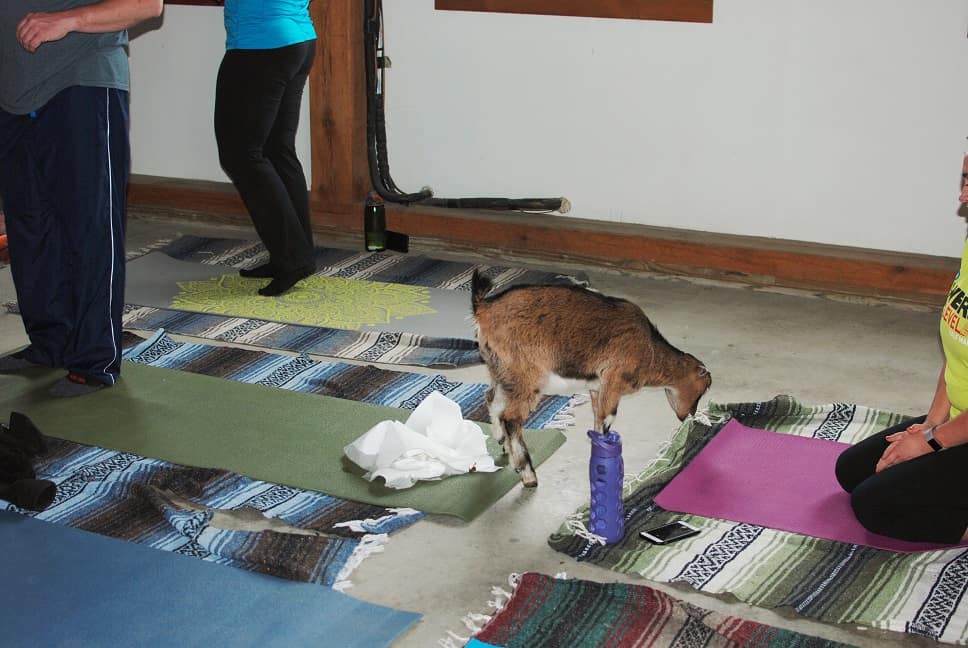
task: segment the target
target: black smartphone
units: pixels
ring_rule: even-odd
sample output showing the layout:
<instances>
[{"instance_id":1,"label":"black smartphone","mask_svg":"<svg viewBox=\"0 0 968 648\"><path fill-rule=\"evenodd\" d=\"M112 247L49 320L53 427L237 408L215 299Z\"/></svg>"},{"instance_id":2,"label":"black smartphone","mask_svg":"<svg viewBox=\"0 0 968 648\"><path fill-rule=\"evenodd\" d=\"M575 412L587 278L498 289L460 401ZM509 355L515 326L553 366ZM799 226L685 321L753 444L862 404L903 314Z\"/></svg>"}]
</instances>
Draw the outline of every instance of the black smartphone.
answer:
<instances>
[{"instance_id":1,"label":"black smartphone","mask_svg":"<svg viewBox=\"0 0 968 648\"><path fill-rule=\"evenodd\" d=\"M673 541L698 534L700 529L686 522L676 521L658 527L640 532L639 536L655 544L666 544Z\"/></svg>"}]
</instances>

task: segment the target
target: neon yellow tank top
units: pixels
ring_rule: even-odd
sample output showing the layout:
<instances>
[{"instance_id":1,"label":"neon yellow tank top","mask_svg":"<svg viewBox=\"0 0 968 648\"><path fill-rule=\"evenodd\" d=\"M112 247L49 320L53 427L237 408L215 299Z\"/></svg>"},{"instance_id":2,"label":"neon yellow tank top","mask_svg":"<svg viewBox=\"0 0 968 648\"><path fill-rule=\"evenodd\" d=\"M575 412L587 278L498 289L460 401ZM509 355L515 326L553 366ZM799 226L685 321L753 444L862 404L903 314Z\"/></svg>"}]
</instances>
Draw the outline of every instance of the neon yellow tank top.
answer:
<instances>
[{"instance_id":1,"label":"neon yellow tank top","mask_svg":"<svg viewBox=\"0 0 968 648\"><path fill-rule=\"evenodd\" d=\"M960 271L955 277L942 312L940 327L942 345L946 361L945 382L948 397L951 403L950 416L953 418L968 408L968 270L968 240L962 254Z\"/></svg>"}]
</instances>

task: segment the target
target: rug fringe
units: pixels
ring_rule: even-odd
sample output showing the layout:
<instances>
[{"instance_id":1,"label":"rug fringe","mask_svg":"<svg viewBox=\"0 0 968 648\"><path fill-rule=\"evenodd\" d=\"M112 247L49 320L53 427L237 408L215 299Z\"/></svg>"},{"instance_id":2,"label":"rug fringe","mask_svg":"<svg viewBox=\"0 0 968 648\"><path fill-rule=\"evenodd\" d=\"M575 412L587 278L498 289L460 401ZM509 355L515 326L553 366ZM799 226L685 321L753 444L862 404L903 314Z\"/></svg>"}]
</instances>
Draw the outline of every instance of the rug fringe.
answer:
<instances>
[{"instance_id":1,"label":"rug fringe","mask_svg":"<svg viewBox=\"0 0 968 648\"><path fill-rule=\"evenodd\" d=\"M159 240L135 250L129 250L126 254L126 260L131 260L138 257L143 256L158 249L160 249L175 241L179 237L172 237Z\"/></svg>"},{"instance_id":2,"label":"rug fringe","mask_svg":"<svg viewBox=\"0 0 968 648\"><path fill-rule=\"evenodd\" d=\"M583 539L588 542L602 545L606 545L606 539L602 536L592 533L586 526L583 520L585 515L581 510L568 516L564 523L565 528L574 535Z\"/></svg>"},{"instance_id":3,"label":"rug fringe","mask_svg":"<svg viewBox=\"0 0 968 648\"><path fill-rule=\"evenodd\" d=\"M676 433L680 430L681 426L670 434L669 438L661 445L650 462L633 476L626 476L623 482L623 496L630 496L639 484L643 482L642 475L651 474L654 469L662 463L668 463L667 451L671 446ZM721 421L724 417L710 414L708 408L699 411L690 418L686 419L682 425L692 422L696 422L711 427Z\"/></svg>"},{"instance_id":4,"label":"rug fringe","mask_svg":"<svg viewBox=\"0 0 968 648\"><path fill-rule=\"evenodd\" d=\"M575 418L574 409L589 402L590 398L584 394L573 394L567 403L544 427L549 429L564 430L575 426Z\"/></svg>"},{"instance_id":5,"label":"rug fringe","mask_svg":"<svg viewBox=\"0 0 968 648\"><path fill-rule=\"evenodd\" d=\"M342 592L351 587L352 583L349 579L350 574L366 559L373 555L384 551L389 538L388 533L364 535L350 557L337 575L332 589Z\"/></svg>"},{"instance_id":6,"label":"rug fringe","mask_svg":"<svg viewBox=\"0 0 968 648\"><path fill-rule=\"evenodd\" d=\"M388 508L389 514L378 518L368 518L364 520L352 520L335 524L334 528L344 527L354 532L361 533L369 533L388 522L404 517L409 517L415 515L421 515L420 511L410 508L401 507L399 508Z\"/></svg>"},{"instance_id":7,"label":"rug fringe","mask_svg":"<svg viewBox=\"0 0 968 648\"><path fill-rule=\"evenodd\" d=\"M437 645L441 648L460 648L469 642L473 634L480 632L495 615L505 607L510 600L521 579L521 575L517 573L512 573L507 577L511 592L500 586L491 586L491 593L492 599L488 600L487 606L494 609L493 613L487 614L471 612L461 617L461 622L473 633L466 637L448 630L445 636L437 641Z\"/></svg>"}]
</instances>

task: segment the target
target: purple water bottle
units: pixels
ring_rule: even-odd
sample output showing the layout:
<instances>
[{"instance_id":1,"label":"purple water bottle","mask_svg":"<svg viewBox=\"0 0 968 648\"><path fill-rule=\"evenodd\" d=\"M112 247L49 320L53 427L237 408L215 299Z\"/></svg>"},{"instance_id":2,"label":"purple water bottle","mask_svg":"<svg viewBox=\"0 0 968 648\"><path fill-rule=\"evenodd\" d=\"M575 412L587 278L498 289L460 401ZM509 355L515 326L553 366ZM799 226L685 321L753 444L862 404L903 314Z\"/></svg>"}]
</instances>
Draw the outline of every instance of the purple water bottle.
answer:
<instances>
[{"instance_id":1,"label":"purple water bottle","mask_svg":"<svg viewBox=\"0 0 968 648\"><path fill-rule=\"evenodd\" d=\"M594 430L588 430L588 435L591 441L591 455L589 469L590 493L590 532L603 537L609 545L623 539L624 529L622 490L624 474L621 439L619 434L611 432L602 434Z\"/></svg>"}]
</instances>

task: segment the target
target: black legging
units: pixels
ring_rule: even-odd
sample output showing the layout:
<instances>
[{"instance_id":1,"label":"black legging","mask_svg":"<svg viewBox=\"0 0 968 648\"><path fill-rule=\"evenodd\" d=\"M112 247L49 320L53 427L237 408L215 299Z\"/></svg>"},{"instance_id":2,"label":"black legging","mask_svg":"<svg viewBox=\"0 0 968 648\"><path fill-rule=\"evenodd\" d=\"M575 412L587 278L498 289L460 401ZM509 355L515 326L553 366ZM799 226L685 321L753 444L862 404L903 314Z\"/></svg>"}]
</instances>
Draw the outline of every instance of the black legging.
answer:
<instances>
[{"instance_id":1,"label":"black legging","mask_svg":"<svg viewBox=\"0 0 968 648\"><path fill-rule=\"evenodd\" d=\"M875 467L888 445L884 437L926 420L923 416L905 421L851 446L840 455L836 467L836 476L842 487L851 494L852 507L860 523L869 531L894 538L915 542L959 543L968 526L968 444L920 456L875 473Z\"/></svg>"},{"instance_id":2,"label":"black legging","mask_svg":"<svg viewBox=\"0 0 968 648\"><path fill-rule=\"evenodd\" d=\"M218 72L214 120L220 163L233 182L248 210L256 230L270 254L270 263L280 274L306 267L313 263L313 243L306 178L295 151L295 139L298 126L302 95L315 53L315 40L305 42L275 49L246 50L234 49L226 51Z\"/></svg>"}]
</instances>

